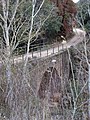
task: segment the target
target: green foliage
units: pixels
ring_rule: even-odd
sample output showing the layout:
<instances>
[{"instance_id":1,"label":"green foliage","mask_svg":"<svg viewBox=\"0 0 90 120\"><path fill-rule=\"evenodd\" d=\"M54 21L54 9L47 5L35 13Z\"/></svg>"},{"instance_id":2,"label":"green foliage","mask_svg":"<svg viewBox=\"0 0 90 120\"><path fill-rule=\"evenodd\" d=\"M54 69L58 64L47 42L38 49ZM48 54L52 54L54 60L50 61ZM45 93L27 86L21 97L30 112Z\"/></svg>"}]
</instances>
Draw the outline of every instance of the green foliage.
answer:
<instances>
[{"instance_id":1,"label":"green foliage","mask_svg":"<svg viewBox=\"0 0 90 120\"><path fill-rule=\"evenodd\" d=\"M58 12L58 8L54 6L54 4L49 3L51 2L46 1L43 8L43 15L44 17L48 15L48 12L49 14L52 9L52 11L50 16L43 26L43 29L48 37L50 38L55 37L55 36L60 30L60 28L62 24L61 20L62 22L62 17L58 15L57 10Z\"/></svg>"},{"instance_id":2,"label":"green foliage","mask_svg":"<svg viewBox=\"0 0 90 120\"><path fill-rule=\"evenodd\" d=\"M85 25L86 31L89 32L90 30L90 20L88 20L88 21Z\"/></svg>"},{"instance_id":3,"label":"green foliage","mask_svg":"<svg viewBox=\"0 0 90 120\"><path fill-rule=\"evenodd\" d=\"M54 17L56 16L51 16L46 22L44 25L44 30L45 30L47 35L50 37L54 37L56 33L57 34L60 30L61 24L61 17L58 16Z\"/></svg>"}]
</instances>

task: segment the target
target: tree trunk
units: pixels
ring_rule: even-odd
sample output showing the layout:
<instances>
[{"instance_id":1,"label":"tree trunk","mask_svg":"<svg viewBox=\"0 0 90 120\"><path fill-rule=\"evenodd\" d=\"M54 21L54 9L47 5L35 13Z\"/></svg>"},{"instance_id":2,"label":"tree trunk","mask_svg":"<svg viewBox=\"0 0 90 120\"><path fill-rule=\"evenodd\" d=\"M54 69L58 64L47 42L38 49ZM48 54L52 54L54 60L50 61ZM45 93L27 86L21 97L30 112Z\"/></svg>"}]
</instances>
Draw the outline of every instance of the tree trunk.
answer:
<instances>
[{"instance_id":1,"label":"tree trunk","mask_svg":"<svg viewBox=\"0 0 90 120\"><path fill-rule=\"evenodd\" d=\"M89 73L88 84L88 88L89 96L88 109L88 116L89 118L88 119L90 120L90 64L88 65L89 67Z\"/></svg>"}]
</instances>

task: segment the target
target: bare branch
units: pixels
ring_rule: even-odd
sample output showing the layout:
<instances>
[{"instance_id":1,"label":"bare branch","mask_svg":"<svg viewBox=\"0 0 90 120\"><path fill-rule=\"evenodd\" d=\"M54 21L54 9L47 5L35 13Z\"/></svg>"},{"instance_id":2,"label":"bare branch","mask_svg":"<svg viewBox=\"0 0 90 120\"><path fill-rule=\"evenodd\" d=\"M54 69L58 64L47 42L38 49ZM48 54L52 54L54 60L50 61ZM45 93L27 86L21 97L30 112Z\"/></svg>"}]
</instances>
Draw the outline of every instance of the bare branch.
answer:
<instances>
[{"instance_id":1,"label":"bare branch","mask_svg":"<svg viewBox=\"0 0 90 120\"><path fill-rule=\"evenodd\" d=\"M40 6L37 11L34 15L34 17L36 17L43 5L45 1L46 0L43 0Z\"/></svg>"},{"instance_id":2,"label":"bare branch","mask_svg":"<svg viewBox=\"0 0 90 120\"><path fill-rule=\"evenodd\" d=\"M10 27L15 17L19 4L19 0L17 0L16 3L14 12L9 24L8 29L10 29Z\"/></svg>"},{"instance_id":3,"label":"bare branch","mask_svg":"<svg viewBox=\"0 0 90 120\"><path fill-rule=\"evenodd\" d=\"M0 14L0 17L3 21L4 23L5 21L4 17Z\"/></svg>"}]
</instances>

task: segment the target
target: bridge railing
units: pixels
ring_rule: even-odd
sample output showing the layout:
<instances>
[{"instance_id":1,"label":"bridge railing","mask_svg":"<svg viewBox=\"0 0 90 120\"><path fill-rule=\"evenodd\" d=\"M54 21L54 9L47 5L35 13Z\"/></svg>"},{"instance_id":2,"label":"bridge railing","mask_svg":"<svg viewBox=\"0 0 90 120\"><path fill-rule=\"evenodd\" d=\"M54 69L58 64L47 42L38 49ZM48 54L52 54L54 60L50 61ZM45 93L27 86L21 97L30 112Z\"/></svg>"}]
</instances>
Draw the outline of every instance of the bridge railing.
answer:
<instances>
[{"instance_id":1,"label":"bridge railing","mask_svg":"<svg viewBox=\"0 0 90 120\"><path fill-rule=\"evenodd\" d=\"M30 45L29 49L29 53L33 54L32 55L32 59L33 58L35 53L38 53L40 58L41 57L42 57L43 50L44 51L46 51L46 56L48 56L50 52L49 51L50 49L52 54L53 54L60 51L61 49L59 48L64 46L60 45L62 44L58 42L58 43L51 44L47 43L41 44L43 43L39 44L41 43L38 44ZM18 47L15 52L15 54L16 56L21 55L22 55L26 54L27 50L27 46L26 45L22 47Z\"/></svg>"}]
</instances>

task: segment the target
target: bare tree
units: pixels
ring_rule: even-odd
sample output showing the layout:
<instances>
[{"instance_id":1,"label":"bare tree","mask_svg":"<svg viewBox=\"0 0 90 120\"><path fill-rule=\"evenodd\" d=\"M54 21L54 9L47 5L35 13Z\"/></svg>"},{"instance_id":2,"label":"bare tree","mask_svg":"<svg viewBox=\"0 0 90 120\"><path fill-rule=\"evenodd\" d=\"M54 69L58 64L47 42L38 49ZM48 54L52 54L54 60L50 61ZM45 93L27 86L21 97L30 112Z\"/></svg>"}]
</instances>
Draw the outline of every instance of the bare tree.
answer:
<instances>
[{"instance_id":1,"label":"bare tree","mask_svg":"<svg viewBox=\"0 0 90 120\"><path fill-rule=\"evenodd\" d=\"M27 8L25 8L24 12L20 11L19 10L21 6L24 6L25 2L28 2L23 0L15 0L17 1L9 0L1 0L1 4L0 7L1 11L0 16L0 27L2 30L2 35L0 38L1 41L6 44L3 47L3 53L0 54L3 56L5 62L4 66L6 67L6 83L5 102L9 105L11 112L9 119L12 120L17 120L15 119L22 120L20 119L28 120L30 119L30 115L29 114L31 110L30 109L31 99L28 95L30 95L29 90L33 91L33 90L30 84L27 79L27 66L29 55L29 50L32 39L34 41L35 36L37 36L41 28L45 22L49 17L52 11L52 9L49 13L44 19L39 19L38 24L38 26L36 30L34 30L35 19L37 18L40 11L44 4L45 0L42 0L37 10L36 8L36 4L38 4L36 0L28 1L29 5ZM25 56L24 63L21 74L23 74L21 84L17 77L16 81L13 75L14 74L12 71L12 58L15 50L19 44L20 40L17 39L21 39L27 37L27 52ZM31 12L28 17L23 17L24 15L27 11L30 12ZM24 37L24 34L27 33L27 36ZM18 85L19 83L20 85L20 86ZM30 8L31 5L31 10ZM35 97L35 92L34 95ZM13 5L13 9L12 7ZM23 96L22 94L23 92ZM25 107L26 105L26 109ZM30 10L32 11L29 11ZM27 93L27 96L26 94Z\"/></svg>"}]
</instances>

